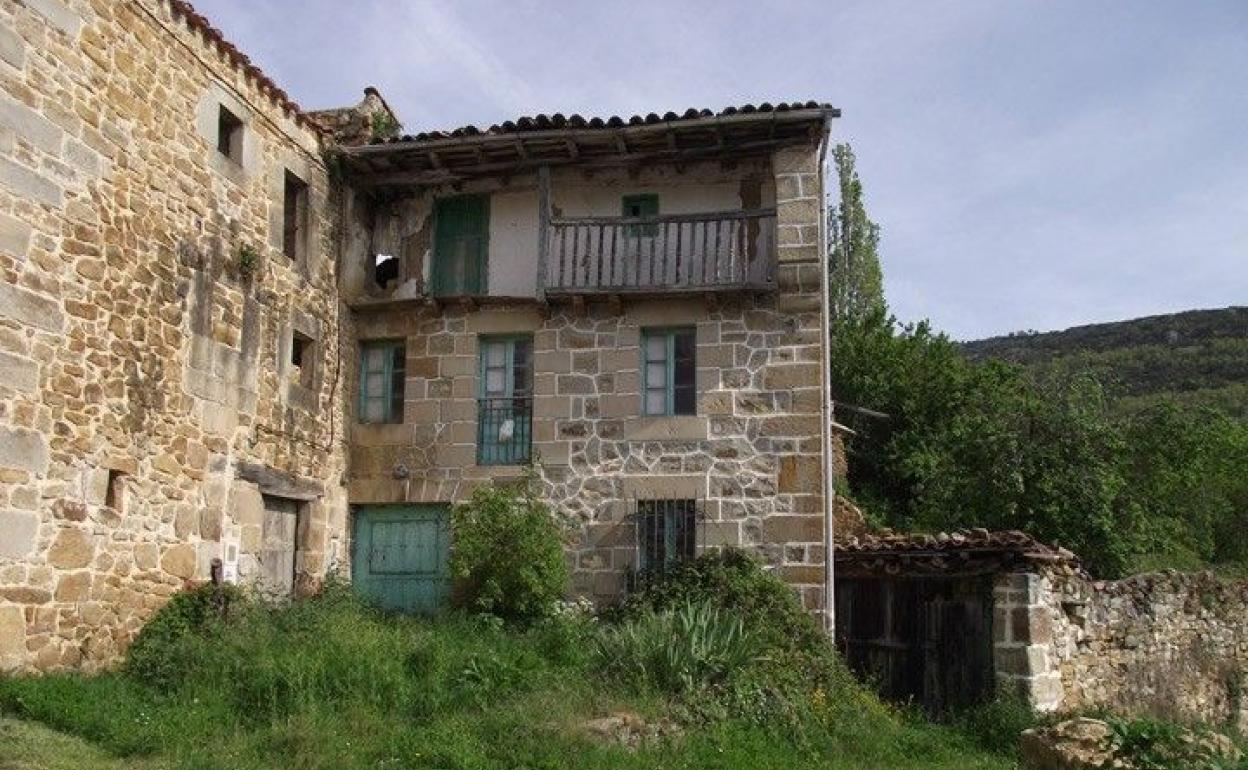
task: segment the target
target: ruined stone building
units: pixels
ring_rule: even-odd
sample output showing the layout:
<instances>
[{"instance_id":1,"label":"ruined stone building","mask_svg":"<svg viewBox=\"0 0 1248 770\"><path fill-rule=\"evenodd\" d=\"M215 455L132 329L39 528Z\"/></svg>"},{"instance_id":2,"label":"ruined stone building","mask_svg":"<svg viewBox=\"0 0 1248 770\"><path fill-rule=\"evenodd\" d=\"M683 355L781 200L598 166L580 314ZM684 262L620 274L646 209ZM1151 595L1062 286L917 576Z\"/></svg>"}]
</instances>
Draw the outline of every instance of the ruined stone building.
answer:
<instances>
[{"instance_id":1,"label":"ruined stone building","mask_svg":"<svg viewBox=\"0 0 1248 770\"><path fill-rule=\"evenodd\" d=\"M398 118L374 89L354 108L307 113L180 0L7 0L0 8L0 669L90 666L114 660L149 615L187 581L206 580L215 559L226 576L280 597L311 589L330 571L351 576L362 591L389 607L435 607L446 590L447 508L490 480L515 481L531 466L543 495L569 524L575 595L616 596L634 571L726 544L753 548L818 609L825 593L826 450L822 161L834 109L814 102L607 119L539 115L495 126L399 136Z\"/></svg>"}]
</instances>

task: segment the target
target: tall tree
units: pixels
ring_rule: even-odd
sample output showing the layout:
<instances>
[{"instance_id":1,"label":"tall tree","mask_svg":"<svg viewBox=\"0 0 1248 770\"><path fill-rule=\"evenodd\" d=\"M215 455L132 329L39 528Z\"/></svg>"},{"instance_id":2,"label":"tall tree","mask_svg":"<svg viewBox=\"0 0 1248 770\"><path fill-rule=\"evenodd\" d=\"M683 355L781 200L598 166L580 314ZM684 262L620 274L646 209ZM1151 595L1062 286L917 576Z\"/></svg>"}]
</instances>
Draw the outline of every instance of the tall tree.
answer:
<instances>
[{"instance_id":1,"label":"tall tree","mask_svg":"<svg viewBox=\"0 0 1248 770\"><path fill-rule=\"evenodd\" d=\"M855 167L855 156L849 144L840 144L833 148L833 158L839 182L840 201L837 205L828 207L829 256L831 311L834 328L849 322L860 322L871 317L884 315L885 307L882 273L878 255L880 227L868 217L863 198L863 188Z\"/></svg>"}]
</instances>

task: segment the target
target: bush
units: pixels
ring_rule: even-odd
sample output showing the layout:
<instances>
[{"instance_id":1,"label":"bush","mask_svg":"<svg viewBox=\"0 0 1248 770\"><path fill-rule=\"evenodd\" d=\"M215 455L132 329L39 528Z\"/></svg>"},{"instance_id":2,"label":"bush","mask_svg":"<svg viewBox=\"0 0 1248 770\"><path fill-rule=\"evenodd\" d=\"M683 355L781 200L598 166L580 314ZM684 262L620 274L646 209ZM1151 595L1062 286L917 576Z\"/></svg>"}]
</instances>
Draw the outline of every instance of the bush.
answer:
<instances>
[{"instance_id":1,"label":"bush","mask_svg":"<svg viewBox=\"0 0 1248 770\"><path fill-rule=\"evenodd\" d=\"M150 619L129 648L125 666L126 672L140 682L159 689L169 688L182 679L186 671L188 646L194 646L232 612L237 612L245 602L242 592L234 585L205 585L177 593Z\"/></svg>"},{"instance_id":2,"label":"bush","mask_svg":"<svg viewBox=\"0 0 1248 770\"><path fill-rule=\"evenodd\" d=\"M756 636L762 654L768 657L801 655L811 658L832 658L832 648L815 618L804 609L791 587L765 570L756 558L737 548L707 553L694 560L678 564L660 573L642 576L642 589L631 595L612 615L628 618L648 610L668 610L690 603L709 602L742 621L751 634Z\"/></svg>"},{"instance_id":3,"label":"bush","mask_svg":"<svg viewBox=\"0 0 1248 770\"><path fill-rule=\"evenodd\" d=\"M1021 698L1001 695L996 700L967 709L954 717L954 725L984 749L1012 756L1017 752L1019 737L1023 731L1037 726L1040 722L1039 717L1028 702Z\"/></svg>"},{"instance_id":4,"label":"bush","mask_svg":"<svg viewBox=\"0 0 1248 770\"><path fill-rule=\"evenodd\" d=\"M561 531L548 506L538 501L527 485L521 489L492 486L478 488L469 502L455 508L452 519L454 545L451 556L451 571L455 582L454 599L458 605L470 611L488 613L509 621L525 623L550 615L563 595L568 578Z\"/></svg>"},{"instance_id":5,"label":"bush","mask_svg":"<svg viewBox=\"0 0 1248 770\"><path fill-rule=\"evenodd\" d=\"M687 695L704 690L725 680L731 672L757 659L756 639L745 630L741 619L719 609L708 601L688 602L678 609L659 611L647 611L616 626L603 629L597 639L597 662L603 672L626 686L674 695Z\"/></svg>"}]
</instances>

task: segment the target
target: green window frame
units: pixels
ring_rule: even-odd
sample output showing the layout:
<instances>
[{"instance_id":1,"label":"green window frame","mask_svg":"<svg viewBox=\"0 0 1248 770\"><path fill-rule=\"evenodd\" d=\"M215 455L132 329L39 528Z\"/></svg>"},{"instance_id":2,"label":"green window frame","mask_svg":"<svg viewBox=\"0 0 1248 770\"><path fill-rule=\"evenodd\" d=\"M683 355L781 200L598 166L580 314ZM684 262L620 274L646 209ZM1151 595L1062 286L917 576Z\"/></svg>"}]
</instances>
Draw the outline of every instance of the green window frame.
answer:
<instances>
[{"instance_id":1,"label":"green window frame","mask_svg":"<svg viewBox=\"0 0 1248 770\"><path fill-rule=\"evenodd\" d=\"M358 417L360 423L399 423L403 422L406 346L404 341L385 340L361 342L360 348L359 412Z\"/></svg>"},{"instance_id":2,"label":"green window frame","mask_svg":"<svg viewBox=\"0 0 1248 770\"><path fill-rule=\"evenodd\" d=\"M652 193L623 195L621 204L622 216L628 218L655 217L659 215L659 195ZM653 224L635 224L626 226L624 234L628 237L654 237L658 235L658 223Z\"/></svg>"},{"instance_id":3,"label":"green window frame","mask_svg":"<svg viewBox=\"0 0 1248 770\"><path fill-rule=\"evenodd\" d=\"M642 413L651 416L696 415L696 330L692 327L645 329L642 334L641 357Z\"/></svg>"},{"instance_id":4,"label":"green window frame","mask_svg":"<svg viewBox=\"0 0 1248 770\"><path fill-rule=\"evenodd\" d=\"M533 335L492 335L479 337L477 465L516 465L529 463L531 457L532 431Z\"/></svg>"},{"instance_id":5,"label":"green window frame","mask_svg":"<svg viewBox=\"0 0 1248 770\"><path fill-rule=\"evenodd\" d=\"M489 235L489 195L463 195L438 199L435 204L435 232L431 287L433 296L465 296L484 295L487 291Z\"/></svg>"}]
</instances>

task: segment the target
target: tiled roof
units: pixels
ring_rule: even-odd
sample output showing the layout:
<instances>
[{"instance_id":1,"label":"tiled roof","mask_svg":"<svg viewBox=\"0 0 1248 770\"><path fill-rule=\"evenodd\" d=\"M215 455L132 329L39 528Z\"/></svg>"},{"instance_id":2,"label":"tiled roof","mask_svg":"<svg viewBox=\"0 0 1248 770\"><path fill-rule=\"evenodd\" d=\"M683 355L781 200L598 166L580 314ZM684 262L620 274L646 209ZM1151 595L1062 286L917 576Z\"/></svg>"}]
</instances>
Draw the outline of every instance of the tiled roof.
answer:
<instances>
[{"instance_id":1,"label":"tiled roof","mask_svg":"<svg viewBox=\"0 0 1248 770\"><path fill-rule=\"evenodd\" d=\"M1009 553L1040 561L1063 562L1076 562L1077 556L1064 548L1047 545L1020 531L989 532L985 528L934 534L871 534L837 543L837 555L852 556L895 555L969 552L967 551Z\"/></svg>"},{"instance_id":2,"label":"tiled roof","mask_svg":"<svg viewBox=\"0 0 1248 770\"><path fill-rule=\"evenodd\" d=\"M611 129L709 118L762 113L779 113L803 110L824 110L833 117L839 116L839 111L830 105L813 101L749 104L727 107L717 112L708 109L690 108L681 113L668 111L662 115L652 112L645 115L598 117L587 118L577 114L566 116L561 113L524 116L485 128L469 125L447 131L432 131L375 140L373 144L388 143L417 142L484 135L489 136L564 129Z\"/></svg>"},{"instance_id":3,"label":"tiled roof","mask_svg":"<svg viewBox=\"0 0 1248 770\"><path fill-rule=\"evenodd\" d=\"M207 18L195 11L192 5L184 0L167 0L175 18L182 18L187 27L194 32L201 34L209 45L214 47L237 69L258 88L299 123L317 132L324 132L324 128L304 112L283 90L243 53L226 39L221 31L211 25Z\"/></svg>"}]
</instances>

